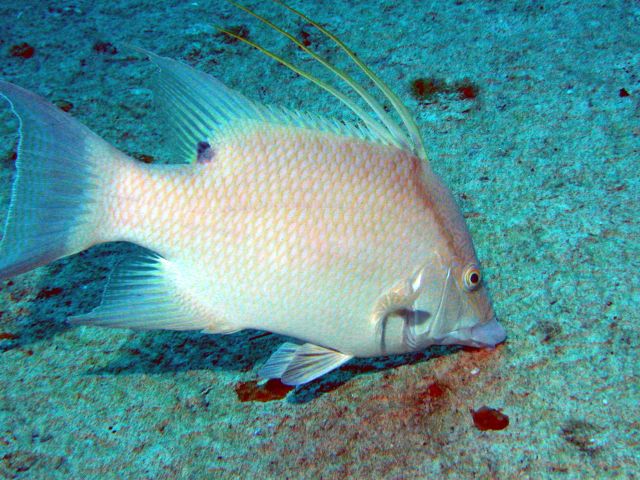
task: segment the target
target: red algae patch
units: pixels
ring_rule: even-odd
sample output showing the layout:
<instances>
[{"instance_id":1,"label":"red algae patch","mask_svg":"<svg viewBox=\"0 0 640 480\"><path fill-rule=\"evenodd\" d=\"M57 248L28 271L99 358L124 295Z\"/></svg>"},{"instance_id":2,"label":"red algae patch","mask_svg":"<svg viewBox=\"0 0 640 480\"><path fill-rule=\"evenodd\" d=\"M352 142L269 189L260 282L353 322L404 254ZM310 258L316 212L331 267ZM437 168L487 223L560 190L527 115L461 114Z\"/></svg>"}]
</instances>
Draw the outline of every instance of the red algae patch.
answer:
<instances>
[{"instance_id":1,"label":"red algae patch","mask_svg":"<svg viewBox=\"0 0 640 480\"><path fill-rule=\"evenodd\" d=\"M427 388L427 394L432 398L438 398L443 396L445 392L443 387L438 383L431 383Z\"/></svg>"},{"instance_id":2,"label":"red algae patch","mask_svg":"<svg viewBox=\"0 0 640 480\"><path fill-rule=\"evenodd\" d=\"M473 418L474 424L480 431L495 430L504 430L509 424L509 417L498 410L486 406L482 406L477 410L470 410Z\"/></svg>"},{"instance_id":3,"label":"red algae patch","mask_svg":"<svg viewBox=\"0 0 640 480\"><path fill-rule=\"evenodd\" d=\"M433 101L438 94L456 94L460 100L474 100L478 96L479 88L473 83L467 79L457 82L449 83L441 79L433 78L417 78L411 82L411 90L414 97L420 101Z\"/></svg>"},{"instance_id":4,"label":"red algae patch","mask_svg":"<svg viewBox=\"0 0 640 480\"><path fill-rule=\"evenodd\" d=\"M458 86L457 89L460 99L465 100L472 100L476 98L478 93L477 92L477 87L470 83L463 83Z\"/></svg>"},{"instance_id":5,"label":"red algae patch","mask_svg":"<svg viewBox=\"0 0 640 480\"><path fill-rule=\"evenodd\" d=\"M64 112L69 112L74 106L71 102L64 100L57 100L53 102L53 103Z\"/></svg>"},{"instance_id":6,"label":"red algae patch","mask_svg":"<svg viewBox=\"0 0 640 480\"><path fill-rule=\"evenodd\" d=\"M47 299L60 294L61 292L62 294L62 288L58 287L53 287L55 288L47 288L43 289L37 294L36 298L39 299Z\"/></svg>"},{"instance_id":7,"label":"red algae patch","mask_svg":"<svg viewBox=\"0 0 640 480\"><path fill-rule=\"evenodd\" d=\"M257 381L240 382L236 385L235 390L239 400L243 402L251 401L264 402L283 399L294 387L293 386L285 385L278 379L271 379L262 385L258 385Z\"/></svg>"},{"instance_id":8,"label":"red algae patch","mask_svg":"<svg viewBox=\"0 0 640 480\"><path fill-rule=\"evenodd\" d=\"M32 58L35 53L35 48L28 43L24 42L25 43L18 44L11 47L9 52L12 57L16 57L26 59Z\"/></svg>"}]
</instances>

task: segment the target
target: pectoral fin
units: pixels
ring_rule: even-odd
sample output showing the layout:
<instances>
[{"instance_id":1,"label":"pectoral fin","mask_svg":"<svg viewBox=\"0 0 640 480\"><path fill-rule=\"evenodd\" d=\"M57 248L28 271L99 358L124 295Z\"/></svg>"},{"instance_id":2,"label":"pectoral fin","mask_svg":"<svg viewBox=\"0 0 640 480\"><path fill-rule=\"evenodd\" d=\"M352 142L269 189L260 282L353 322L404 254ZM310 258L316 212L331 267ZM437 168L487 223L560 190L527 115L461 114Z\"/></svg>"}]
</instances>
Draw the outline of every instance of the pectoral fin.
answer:
<instances>
[{"instance_id":1,"label":"pectoral fin","mask_svg":"<svg viewBox=\"0 0 640 480\"><path fill-rule=\"evenodd\" d=\"M425 266L418 270L408 279L401 281L397 285L378 300L371 315L371 321L376 327L380 329L387 316L390 314L404 310L413 310L414 303L420 294L423 288L424 272Z\"/></svg>"},{"instance_id":2,"label":"pectoral fin","mask_svg":"<svg viewBox=\"0 0 640 480\"><path fill-rule=\"evenodd\" d=\"M284 384L297 386L311 381L340 366L353 357L336 351L308 343L299 345L287 342L282 345L269 359L259 372L260 376L267 378L280 378Z\"/></svg>"}]
</instances>

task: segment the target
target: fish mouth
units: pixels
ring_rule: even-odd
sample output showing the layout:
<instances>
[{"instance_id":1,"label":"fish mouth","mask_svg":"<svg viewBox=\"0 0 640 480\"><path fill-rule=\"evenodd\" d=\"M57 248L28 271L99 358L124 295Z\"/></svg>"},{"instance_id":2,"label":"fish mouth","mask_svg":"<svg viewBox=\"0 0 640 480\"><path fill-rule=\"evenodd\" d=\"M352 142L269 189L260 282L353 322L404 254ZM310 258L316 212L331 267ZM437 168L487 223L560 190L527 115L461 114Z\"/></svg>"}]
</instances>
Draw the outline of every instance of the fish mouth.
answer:
<instances>
[{"instance_id":1,"label":"fish mouth","mask_svg":"<svg viewBox=\"0 0 640 480\"><path fill-rule=\"evenodd\" d=\"M506 331L498 321L486 292L483 287L470 292L463 289L456 280L454 271L455 265L446 265L442 261L442 270L431 274L429 280L440 285L439 299L434 303L435 296L430 298L422 292L415 300L411 309L407 309L401 316L405 318L405 328L403 334L403 342L412 350L420 350L432 345L460 345L478 348L492 348L506 340Z\"/></svg>"},{"instance_id":2,"label":"fish mouth","mask_svg":"<svg viewBox=\"0 0 640 480\"><path fill-rule=\"evenodd\" d=\"M437 344L446 345L461 345L479 348L492 348L506 340L506 331L494 316L490 321L467 328L460 329L449 333L443 338L438 340Z\"/></svg>"},{"instance_id":3,"label":"fish mouth","mask_svg":"<svg viewBox=\"0 0 640 480\"><path fill-rule=\"evenodd\" d=\"M489 347L493 347L505 341L506 337L506 331L503 326L499 323L495 317L488 322L478 325L471 328L471 339L480 346Z\"/></svg>"}]
</instances>

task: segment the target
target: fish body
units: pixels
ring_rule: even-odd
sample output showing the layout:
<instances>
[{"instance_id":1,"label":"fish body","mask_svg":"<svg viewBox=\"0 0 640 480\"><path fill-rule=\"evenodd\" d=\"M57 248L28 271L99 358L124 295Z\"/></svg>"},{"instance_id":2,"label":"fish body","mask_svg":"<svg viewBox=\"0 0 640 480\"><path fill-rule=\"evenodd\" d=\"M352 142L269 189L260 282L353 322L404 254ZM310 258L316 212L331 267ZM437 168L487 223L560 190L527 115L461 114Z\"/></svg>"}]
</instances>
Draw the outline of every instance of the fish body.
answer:
<instances>
[{"instance_id":1,"label":"fish body","mask_svg":"<svg viewBox=\"0 0 640 480\"><path fill-rule=\"evenodd\" d=\"M504 330L498 324L480 276L479 266L465 222L451 195L417 148L411 148L371 127L346 126L315 117L260 106L225 87L215 79L169 59L148 54L161 71L161 86L169 115L173 115L184 165L149 165L136 162L39 97L6 82L0 82L0 94L8 100L21 121L18 171L0 252L0 277L6 278L106 241L129 241L151 251L125 262L112 273L101 305L89 313L70 318L73 323L145 329L157 328L225 333L250 328L265 330L303 340L304 344L285 343L262 368L262 376L282 378L285 383L302 385L350 359L415 351L437 343L491 346L504 340Z\"/></svg>"},{"instance_id":2,"label":"fish body","mask_svg":"<svg viewBox=\"0 0 640 480\"><path fill-rule=\"evenodd\" d=\"M142 245L172 261L185 275L181 287L200 300L192 307L209 317L208 330L253 328L266 329L357 356L369 356L406 351L397 337L383 349L372 318L373 305L400 279L407 277L431 256L439 241L433 202L423 182L423 173L419 159L392 146L377 144L355 137L297 127L268 126L242 127L217 142L215 158L210 163L169 169L164 166L138 164L134 173L129 162L123 161L104 200L101 240L125 240Z\"/></svg>"}]
</instances>

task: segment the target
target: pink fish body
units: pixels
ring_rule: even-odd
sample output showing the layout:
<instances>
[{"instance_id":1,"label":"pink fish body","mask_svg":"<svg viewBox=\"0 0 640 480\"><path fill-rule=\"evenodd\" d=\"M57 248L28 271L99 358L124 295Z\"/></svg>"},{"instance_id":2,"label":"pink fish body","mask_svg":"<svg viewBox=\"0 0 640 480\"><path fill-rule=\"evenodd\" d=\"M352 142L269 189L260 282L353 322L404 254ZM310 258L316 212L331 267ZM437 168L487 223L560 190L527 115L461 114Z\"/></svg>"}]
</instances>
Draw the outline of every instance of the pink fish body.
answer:
<instances>
[{"instance_id":1,"label":"pink fish body","mask_svg":"<svg viewBox=\"0 0 640 480\"><path fill-rule=\"evenodd\" d=\"M89 313L70 318L72 323L144 329L202 330L213 333L226 333L252 327L297 338L304 344L285 343L262 368L261 375L295 385L305 383L353 358L410 352L436 344L492 346L504 340L504 330L497 322L481 278L479 266L465 222L449 191L432 171L419 146L399 138L385 126L345 126L320 118L259 106L212 78L172 60L148 54L159 69L166 110L177 132L181 165L149 165L136 162L39 97L6 82L0 82L0 94L7 99L22 122L17 175L0 252L0 278L10 277L102 242L130 241L151 251L123 263L112 273L101 305Z\"/></svg>"}]
</instances>

